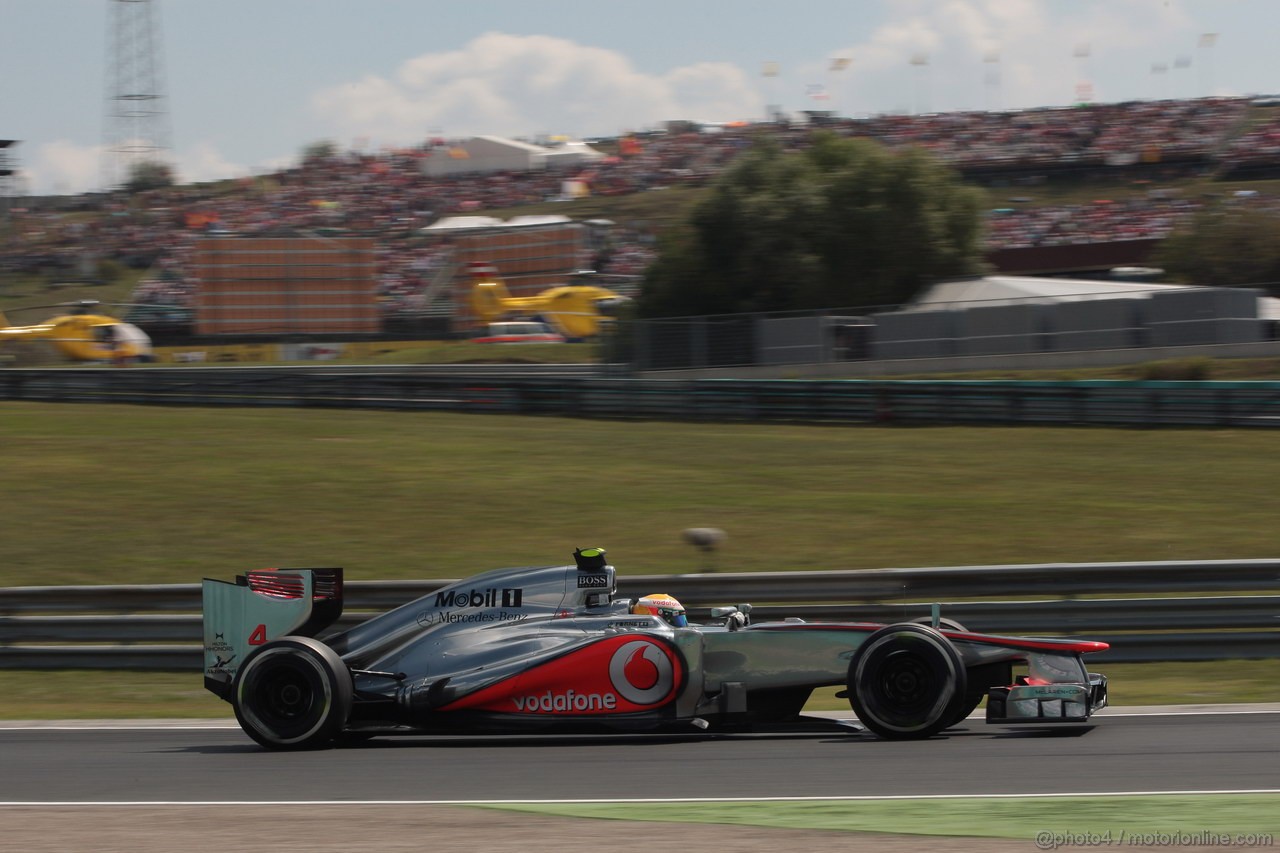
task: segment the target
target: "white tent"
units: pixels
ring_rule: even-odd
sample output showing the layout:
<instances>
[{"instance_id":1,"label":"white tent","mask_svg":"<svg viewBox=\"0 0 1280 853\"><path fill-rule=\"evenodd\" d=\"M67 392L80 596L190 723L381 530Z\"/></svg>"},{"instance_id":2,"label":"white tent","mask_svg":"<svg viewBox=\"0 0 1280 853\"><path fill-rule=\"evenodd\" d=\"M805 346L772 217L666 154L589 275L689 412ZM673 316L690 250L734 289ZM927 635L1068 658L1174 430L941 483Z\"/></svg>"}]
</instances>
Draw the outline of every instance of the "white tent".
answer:
<instances>
[{"instance_id":1,"label":"white tent","mask_svg":"<svg viewBox=\"0 0 1280 853\"><path fill-rule=\"evenodd\" d=\"M593 148L583 141L569 141L547 151L545 158L546 165L551 168L576 168L603 160L608 156L603 152Z\"/></svg>"},{"instance_id":2,"label":"white tent","mask_svg":"<svg viewBox=\"0 0 1280 853\"><path fill-rule=\"evenodd\" d=\"M570 223L573 221L570 217L562 215L546 214L539 215L519 215L507 220L505 224L512 227L554 225Z\"/></svg>"},{"instance_id":3,"label":"white tent","mask_svg":"<svg viewBox=\"0 0 1280 853\"><path fill-rule=\"evenodd\" d=\"M1156 292L1196 289L1193 285L1165 284L1097 279L1044 278L1024 276L988 276L977 278L938 283L921 292L912 302L903 307L902 311L917 311L947 309L960 310L972 308L1019 304L1046 304L1083 300L1148 298ZM1265 319L1280 319L1280 298L1258 297L1258 316Z\"/></svg>"},{"instance_id":4,"label":"white tent","mask_svg":"<svg viewBox=\"0 0 1280 853\"><path fill-rule=\"evenodd\" d=\"M1103 299L1145 297L1158 290L1181 289L1183 285L1139 283L1109 280L1067 279L1009 276L989 276L975 279L967 279L938 283L921 292L904 310L932 310L943 308L974 307Z\"/></svg>"},{"instance_id":5,"label":"white tent","mask_svg":"<svg viewBox=\"0 0 1280 853\"><path fill-rule=\"evenodd\" d=\"M422 162L422 171L426 176L435 177L460 174L508 171L528 171L546 168L545 158L549 150L543 147L513 140L490 136L478 136L452 145L435 148Z\"/></svg>"},{"instance_id":6,"label":"white tent","mask_svg":"<svg viewBox=\"0 0 1280 853\"><path fill-rule=\"evenodd\" d=\"M474 231L483 229L528 227L567 224L573 221L569 216L544 214L542 215L520 215L507 220L495 217L479 215L444 217L432 224L421 229L420 233L429 234L437 234L449 232Z\"/></svg>"},{"instance_id":7,"label":"white tent","mask_svg":"<svg viewBox=\"0 0 1280 853\"><path fill-rule=\"evenodd\" d=\"M467 230L498 227L505 224L502 219L494 217L476 215L478 216L459 216L445 217L421 230L425 232L441 232Z\"/></svg>"}]
</instances>

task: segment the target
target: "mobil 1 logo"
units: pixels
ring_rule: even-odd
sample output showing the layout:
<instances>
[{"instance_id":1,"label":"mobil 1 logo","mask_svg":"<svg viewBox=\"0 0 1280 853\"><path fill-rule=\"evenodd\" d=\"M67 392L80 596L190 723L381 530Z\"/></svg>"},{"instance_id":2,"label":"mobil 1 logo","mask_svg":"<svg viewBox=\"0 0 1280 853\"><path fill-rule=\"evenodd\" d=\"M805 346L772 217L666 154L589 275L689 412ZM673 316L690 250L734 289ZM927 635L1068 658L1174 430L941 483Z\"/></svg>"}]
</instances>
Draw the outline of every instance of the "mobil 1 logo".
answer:
<instances>
[{"instance_id":1,"label":"mobil 1 logo","mask_svg":"<svg viewBox=\"0 0 1280 853\"><path fill-rule=\"evenodd\" d=\"M435 606L449 608L491 608L495 607L518 608L522 606L522 588L487 588L483 589L459 590L449 590L438 592L435 599Z\"/></svg>"}]
</instances>

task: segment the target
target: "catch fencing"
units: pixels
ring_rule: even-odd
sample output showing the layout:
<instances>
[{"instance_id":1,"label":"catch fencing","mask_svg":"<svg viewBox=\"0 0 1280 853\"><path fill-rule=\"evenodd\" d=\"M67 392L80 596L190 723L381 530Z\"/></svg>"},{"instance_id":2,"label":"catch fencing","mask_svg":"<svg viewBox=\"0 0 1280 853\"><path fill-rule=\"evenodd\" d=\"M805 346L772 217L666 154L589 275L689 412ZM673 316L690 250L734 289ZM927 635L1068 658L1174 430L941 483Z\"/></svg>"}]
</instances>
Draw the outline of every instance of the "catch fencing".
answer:
<instances>
[{"instance_id":1,"label":"catch fencing","mask_svg":"<svg viewBox=\"0 0 1280 853\"><path fill-rule=\"evenodd\" d=\"M661 589L686 603L695 622L709 618L709 607L751 602L753 622L795 618L816 621L894 622L929 618L934 602L942 603L941 614L975 631L1043 636L1081 636L1110 643L1113 649L1090 658L1096 663L1280 658L1280 560L1241 561L1069 564L767 573L662 575L619 577L619 595L632 598ZM199 584L0 588L0 669L79 669L200 670L202 659ZM337 627L350 627L371 615L431 593L453 580L357 581L346 583L346 610Z\"/></svg>"},{"instance_id":2,"label":"catch fencing","mask_svg":"<svg viewBox=\"0 0 1280 853\"><path fill-rule=\"evenodd\" d=\"M1044 425L1280 427L1280 381L1223 382L1090 380L1069 382L728 379L661 380L566 374L504 375L395 369L291 368L182 368L131 370L90 369L0 370L0 400L59 402L254 407L352 408L715 422L861 424L1033 424Z\"/></svg>"}]
</instances>

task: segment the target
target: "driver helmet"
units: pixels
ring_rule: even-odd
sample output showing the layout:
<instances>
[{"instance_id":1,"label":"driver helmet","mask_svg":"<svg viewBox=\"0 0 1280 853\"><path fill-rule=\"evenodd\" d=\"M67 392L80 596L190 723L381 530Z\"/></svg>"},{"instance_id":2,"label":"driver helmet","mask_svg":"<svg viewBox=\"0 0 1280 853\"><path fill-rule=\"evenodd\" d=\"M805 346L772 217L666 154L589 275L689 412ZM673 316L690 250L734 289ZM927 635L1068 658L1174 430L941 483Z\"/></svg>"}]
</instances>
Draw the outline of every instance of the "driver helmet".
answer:
<instances>
[{"instance_id":1,"label":"driver helmet","mask_svg":"<svg viewBox=\"0 0 1280 853\"><path fill-rule=\"evenodd\" d=\"M657 616L675 627L688 627L688 622L685 609L674 597L666 594L651 594L638 599L631 609L631 613Z\"/></svg>"}]
</instances>

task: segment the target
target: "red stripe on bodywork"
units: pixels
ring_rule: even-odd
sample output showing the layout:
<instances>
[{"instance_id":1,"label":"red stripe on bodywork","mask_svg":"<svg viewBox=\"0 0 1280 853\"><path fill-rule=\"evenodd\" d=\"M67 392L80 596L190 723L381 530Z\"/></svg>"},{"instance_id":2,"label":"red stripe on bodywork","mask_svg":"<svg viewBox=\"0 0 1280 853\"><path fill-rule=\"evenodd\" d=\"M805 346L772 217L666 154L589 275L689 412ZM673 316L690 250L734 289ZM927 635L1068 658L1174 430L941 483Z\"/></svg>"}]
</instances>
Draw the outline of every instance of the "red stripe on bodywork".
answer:
<instances>
[{"instance_id":1,"label":"red stripe on bodywork","mask_svg":"<svg viewBox=\"0 0 1280 853\"><path fill-rule=\"evenodd\" d=\"M1092 653L1104 651L1110 648L1109 643L1098 641L1080 640L1065 638L1061 639L1049 638L1026 638L948 631L941 632L950 639L1028 650L1076 653Z\"/></svg>"},{"instance_id":2,"label":"red stripe on bodywork","mask_svg":"<svg viewBox=\"0 0 1280 853\"><path fill-rule=\"evenodd\" d=\"M672 702L685 682L686 670L680 654L669 642L657 637L628 633L593 642L464 696L442 707L441 711L474 710L518 714L591 716L656 710Z\"/></svg>"}]
</instances>

